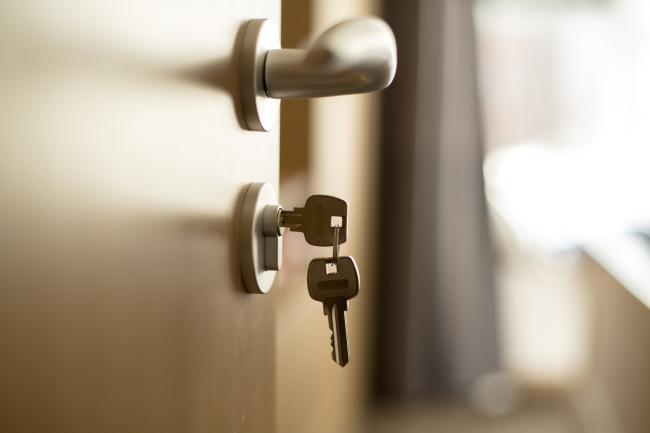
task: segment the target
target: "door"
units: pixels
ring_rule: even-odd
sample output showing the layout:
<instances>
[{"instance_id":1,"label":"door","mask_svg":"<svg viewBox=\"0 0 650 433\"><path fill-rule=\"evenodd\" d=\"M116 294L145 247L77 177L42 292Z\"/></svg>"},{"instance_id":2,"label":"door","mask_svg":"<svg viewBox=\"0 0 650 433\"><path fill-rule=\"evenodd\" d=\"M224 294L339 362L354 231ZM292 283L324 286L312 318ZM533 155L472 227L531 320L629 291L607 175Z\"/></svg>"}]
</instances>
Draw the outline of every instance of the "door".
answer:
<instances>
[{"instance_id":1,"label":"door","mask_svg":"<svg viewBox=\"0 0 650 433\"><path fill-rule=\"evenodd\" d=\"M238 110L236 45L241 24L251 18L279 18L280 0L194 1L189 0L112 2L96 0L8 0L0 8L0 262L0 432L270 432L274 430L274 291L266 295L245 294L238 264L237 215L243 189L249 182L278 182L278 131L263 133L243 130Z\"/></svg>"}]
</instances>

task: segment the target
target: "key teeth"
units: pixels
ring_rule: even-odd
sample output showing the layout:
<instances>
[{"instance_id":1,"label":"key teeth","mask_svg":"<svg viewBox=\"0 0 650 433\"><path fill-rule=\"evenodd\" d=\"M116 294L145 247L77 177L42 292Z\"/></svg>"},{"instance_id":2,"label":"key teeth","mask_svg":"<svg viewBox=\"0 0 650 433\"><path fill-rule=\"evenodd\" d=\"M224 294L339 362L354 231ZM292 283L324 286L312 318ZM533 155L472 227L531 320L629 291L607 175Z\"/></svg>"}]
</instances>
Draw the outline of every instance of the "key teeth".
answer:
<instances>
[{"instance_id":1,"label":"key teeth","mask_svg":"<svg viewBox=\"0 0 650 433\"><path fill-rule=\"evenodd\" d=\"M332 333L330 336L332 350L331 355L332 359L342 368L346 366L348 364L349 360L350 359L343 359L339 361L336 359L334 341L334 336Z\"/></svg>"}]
</instances>

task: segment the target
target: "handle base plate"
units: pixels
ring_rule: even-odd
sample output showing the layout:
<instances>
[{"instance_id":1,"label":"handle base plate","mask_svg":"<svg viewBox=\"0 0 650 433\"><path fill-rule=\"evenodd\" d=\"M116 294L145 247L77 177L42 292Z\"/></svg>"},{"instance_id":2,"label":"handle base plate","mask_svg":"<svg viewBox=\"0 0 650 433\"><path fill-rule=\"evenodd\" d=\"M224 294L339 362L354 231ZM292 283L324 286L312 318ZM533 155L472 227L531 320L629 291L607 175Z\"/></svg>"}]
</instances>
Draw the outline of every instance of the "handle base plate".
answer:
<instances>
[{"instance_id":1,"label":"handle base plate","mask_svg":"<svg viewBox=\"0 0 650 433\"><path fill-rule=\"evenodd\" d=\"M280 37L279 32L274 22L268 19L255 19L247 22L245 26L241 52L240 86L241 90L243 116L248 129L255 131L269 131L276 125L279 113L280 100L267 97L264 80L264 65L268 51L280 48Z\"/></svg>"}]
</instances>

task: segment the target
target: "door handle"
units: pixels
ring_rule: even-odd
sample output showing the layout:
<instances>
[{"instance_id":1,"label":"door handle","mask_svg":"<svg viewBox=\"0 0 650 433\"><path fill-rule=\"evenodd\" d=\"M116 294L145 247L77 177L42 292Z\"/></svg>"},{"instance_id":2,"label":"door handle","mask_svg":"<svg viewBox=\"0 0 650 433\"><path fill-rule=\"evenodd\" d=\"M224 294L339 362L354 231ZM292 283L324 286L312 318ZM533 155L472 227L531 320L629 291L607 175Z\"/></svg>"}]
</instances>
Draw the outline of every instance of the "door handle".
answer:
<instances>
[{"instance_id":1,"label":"door handle","mask_svg":"<svg viewBox=\"0 0 650 433\"><path fill-rule=\"evenodd\" d=\"M388 86L394 78L397 62L395 38L389 26L378 18L365 17L347 20L331 27L318 37L308 49L280 49L278 30L270 20L252 20L247 23L242 44L241 65L241 86L242 106L247 126L252 130L267 131L273 127L277 119L280 99L311 98L378 91Z\"/></svg>"},{"instance_id":2,"label":"door handle","mask_svg":"<svg viewBox=\"0 0 650 433\"><path fill-rule=\"evenodd\" d=\"M280 49L272 50L267 53L265 67L265 80L266 92L269 97L283 99L321 97L370 92L383 89L391 83L396 71L396 47L393 33L386 23L380 19L367 17L348 20L335 25L327 30L307 49Z\"/></svg>"}]
</instances>

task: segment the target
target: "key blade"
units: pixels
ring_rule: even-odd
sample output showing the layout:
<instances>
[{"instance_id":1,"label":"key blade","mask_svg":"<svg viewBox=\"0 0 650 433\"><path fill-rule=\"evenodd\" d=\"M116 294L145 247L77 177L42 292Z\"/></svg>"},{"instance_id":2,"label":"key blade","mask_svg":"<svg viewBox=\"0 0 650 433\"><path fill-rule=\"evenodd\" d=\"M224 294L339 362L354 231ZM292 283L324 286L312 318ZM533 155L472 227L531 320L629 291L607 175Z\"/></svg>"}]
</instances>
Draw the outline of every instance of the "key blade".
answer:
<instances>
[{"instance_id":1,"label":"key blade","mask_svg":"<svg viewBox=\"0 0 650 433\"><path fill-rule=\"evenodd\" d=\"M349 351L347 333L347 320L345 310L341 304L334 303L329 310L330 328L332 332L331 337L332 353L332 357L335 362L343 368L349 361Z\"/></svg>"}]
</instances>

